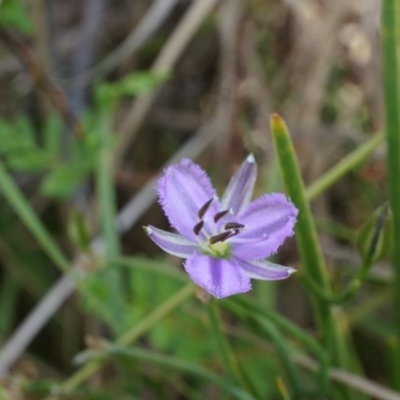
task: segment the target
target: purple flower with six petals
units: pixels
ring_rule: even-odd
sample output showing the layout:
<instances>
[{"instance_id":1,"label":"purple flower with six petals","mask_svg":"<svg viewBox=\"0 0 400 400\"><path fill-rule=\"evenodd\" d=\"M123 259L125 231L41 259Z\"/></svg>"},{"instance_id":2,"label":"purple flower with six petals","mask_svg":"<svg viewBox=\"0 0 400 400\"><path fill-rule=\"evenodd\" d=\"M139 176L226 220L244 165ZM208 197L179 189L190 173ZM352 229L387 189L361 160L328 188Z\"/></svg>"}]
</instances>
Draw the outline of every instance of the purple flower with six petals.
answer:
<instances>
[{"instance_id":1,"label":"purple flower with six petals","mask_svg":"<svg viewBox=\"0 0 400 400\"><path fill-rule=\"evenodd\" d=\"M294 205L282 194L266 194L250 203L257 174L257 166L253 155L249 155L230 181L220 201L207 175L198 165L187 159L183 159L180 163L167 168L164 175L158 182L157 189L160 203L171 224L180 234L170 233L151 226L144 227L145 231L154 242L166 252L185 259L184 268L194 282L217 298L223 298L234 294L246 292L251 289L250 278L265 280L278 280L288 278L296 269L275 264L264 259L275 253L286 238L292 235L298 212Z\"/></svg>"}]
</instances>

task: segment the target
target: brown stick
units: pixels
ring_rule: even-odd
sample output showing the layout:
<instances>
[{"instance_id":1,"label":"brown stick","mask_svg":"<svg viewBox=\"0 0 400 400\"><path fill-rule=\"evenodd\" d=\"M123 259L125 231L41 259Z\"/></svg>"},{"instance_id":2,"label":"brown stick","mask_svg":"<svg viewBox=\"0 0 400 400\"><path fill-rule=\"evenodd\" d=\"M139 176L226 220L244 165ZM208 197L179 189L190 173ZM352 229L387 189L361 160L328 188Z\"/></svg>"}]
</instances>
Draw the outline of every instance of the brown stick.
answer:
<instances>
[{"instance_id":1,"label":"brown stick","mask_svg":"<svg viewBox=\"0 0 400 400\"><path fill-rule=\"evenodd\" d=\"M55 84L47 75L44 69L38 61L36 56L30 47L24 43L24 42L17 33L7 29L2 29L0 32L0 38L13 54L15 54L25 67L27 72L31 78L34 86L50 100L55 109L65 121L66 125L70 127L75 137L79 140L83 139L84 132L83 127L80 122L72 113L69 108L65 94L62 89Z\"/></svg>"}]
</instances>

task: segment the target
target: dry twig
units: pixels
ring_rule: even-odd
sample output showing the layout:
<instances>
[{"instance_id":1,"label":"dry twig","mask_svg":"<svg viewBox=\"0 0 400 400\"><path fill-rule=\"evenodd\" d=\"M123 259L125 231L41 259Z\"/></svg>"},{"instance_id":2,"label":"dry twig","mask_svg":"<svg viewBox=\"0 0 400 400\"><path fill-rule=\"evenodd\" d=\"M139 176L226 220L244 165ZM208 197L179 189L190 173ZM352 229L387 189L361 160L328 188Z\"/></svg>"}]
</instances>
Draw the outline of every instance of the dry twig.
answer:
<instances>
[{"instance_id":1,"label":"dry twig","mask_svg":"<svg viewBox=\"0 0 400 400\"><path fill-rule=\"evenodd\" d=\"M83 128L80 123L70 111L64 92L49 78L37 59L34 53L23 41L16 33L9 30L4 29L0 31L0 38L7 46L21 61L24 65L34 84L40 92L44 94L50 100L57 112L61 115L65 122L71 129L78 139L83 138Z\"/></svg>"},{"instance_id":2,"label":"dry twig","mask_svg":"<svg viewBox=\"0 0 400 400\"><path fill-rule=\"evenodd\" d=\"M196 0L191 6L166 43L157 59L150 70L156 73L168 73L173 67L195 32L199 26L216 5L219 0ZM127 114L127 118L119 129L120 134L118 139L118 143L114 153L115 164L117 165L121 163L140 126L147 114L152 104L160 89L158 88L149 93L138 98L130 110Z\"/></svg>"}]
</instances>

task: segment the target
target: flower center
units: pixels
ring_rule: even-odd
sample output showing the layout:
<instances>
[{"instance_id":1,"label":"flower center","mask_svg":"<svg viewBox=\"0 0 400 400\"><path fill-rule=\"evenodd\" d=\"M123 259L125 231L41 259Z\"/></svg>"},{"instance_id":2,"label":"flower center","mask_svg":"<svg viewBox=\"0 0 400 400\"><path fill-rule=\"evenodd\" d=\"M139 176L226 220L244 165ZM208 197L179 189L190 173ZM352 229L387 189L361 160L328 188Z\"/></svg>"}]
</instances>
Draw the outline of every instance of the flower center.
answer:
<instances>
[{"instance_id":1,"label":"flower center","mask_svg":"<svg viewBox=\"0 0 400 400\"><path fill-rule=\"evenodd\" d=\"M245 226L236 222L229 222L223 225L221 230L216 234L211 236L203 229L206 221L203 219L215 198L212 198L201 207L198 212L199 222L194 226L193 231L198 237L202 231L207 241L201 246L206 254L208 254L218 258L227 258L230 254L230 248L226 240L241 233L245 228ZM231 210L223 210L216 213L213 217L213 221L215 226L212 230L213 232L218 231L217 224L221 219L231 212Z\"/></svg>"}]
</instances>

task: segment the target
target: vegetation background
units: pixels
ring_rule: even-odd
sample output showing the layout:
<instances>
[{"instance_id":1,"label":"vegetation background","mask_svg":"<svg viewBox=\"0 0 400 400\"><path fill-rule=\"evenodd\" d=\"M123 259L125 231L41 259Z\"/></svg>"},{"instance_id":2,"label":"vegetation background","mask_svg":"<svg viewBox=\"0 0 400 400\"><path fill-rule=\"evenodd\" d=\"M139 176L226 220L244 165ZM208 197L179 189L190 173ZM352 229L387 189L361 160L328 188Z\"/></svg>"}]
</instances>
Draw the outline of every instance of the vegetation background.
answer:
<instances>
[{"instance_id":1,"label":"vegetation background","mask_svg":"<svg viewBox=\"0 0 400 400\"><path fill-rule=\"evenodd\" d=\"M0 0L0 399L315 399L400 399L400 257L396 238L400 239L400 144L398 51L400 22L398 0L357 0L119 0ZM296 236L285 242L274 261L295 267L300 271L285 282L254 282L254 291L216 302L199 291L182 271L182 260L161 253L140 228L149 224L169 230L168 223L157 202L154 187L164 167L185 157L196 160L211 176L219 194L247 154L254 153L260 169L255 193L286 191L304 216L297 226ZM283 116L291 133L277 120L270 128L270 117L275 111Z\"/></svg>"}]
</instances>

